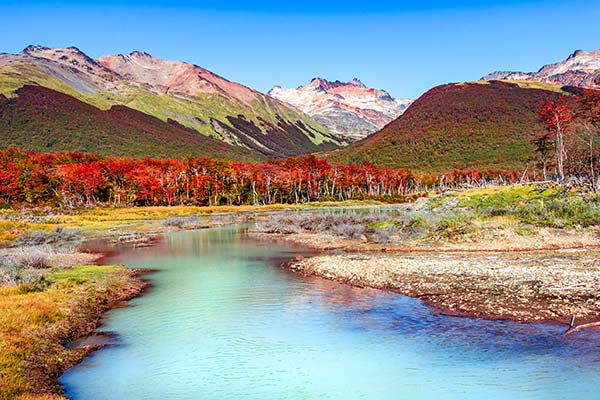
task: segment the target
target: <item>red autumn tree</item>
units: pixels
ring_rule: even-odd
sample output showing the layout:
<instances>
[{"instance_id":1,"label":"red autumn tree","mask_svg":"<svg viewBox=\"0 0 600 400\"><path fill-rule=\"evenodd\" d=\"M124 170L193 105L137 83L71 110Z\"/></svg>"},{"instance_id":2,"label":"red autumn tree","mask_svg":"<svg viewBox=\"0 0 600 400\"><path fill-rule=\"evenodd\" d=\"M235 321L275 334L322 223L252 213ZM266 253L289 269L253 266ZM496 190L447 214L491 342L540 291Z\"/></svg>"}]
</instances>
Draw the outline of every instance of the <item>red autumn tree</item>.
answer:
<instances>
[{"instance_id":1,"label":"red autumn tree","mask_svg":"<svg viewBox=\"0 0 600 400\"><path fill-rule=\"evenodd\" d=\"M600 176L596 177L596 170L594 167L595 160L597 157L597 141L600 130L600 91L594 90L585 90L583 95L580 99L578 105L578 115L584 128L584 132L583 139L588 149L589 154L588 158L590 179L592 189L597 190L600 186Z\"/></svg>"},{"instance_id":2,"label":"red autumn tree","mask_svg":"<svg viewBox=\"0 0 600 400\"><path fill-rule=\"evenodd\" d=\"M567 152L565 144L565 138L570 132L570 128L574 117L574 113L570 103L566 96L562 96L554 100L550 100L543 104L539 114L540 119L545 123L550 137L554 139L557 165L557 172L559 181L563 181L565 177L564 168L564 162L567 156Z\"/></svg>"}]
</instances>

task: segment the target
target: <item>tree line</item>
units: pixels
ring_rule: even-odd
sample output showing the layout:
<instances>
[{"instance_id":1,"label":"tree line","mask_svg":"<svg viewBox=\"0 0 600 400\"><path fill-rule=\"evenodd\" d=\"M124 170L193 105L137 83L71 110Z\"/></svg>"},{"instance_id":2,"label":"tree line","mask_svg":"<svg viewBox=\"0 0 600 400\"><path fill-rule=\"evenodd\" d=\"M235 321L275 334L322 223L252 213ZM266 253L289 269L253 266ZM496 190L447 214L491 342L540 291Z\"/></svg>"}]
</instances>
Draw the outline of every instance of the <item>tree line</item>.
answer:
<instances>
[{"instance_id":1,"label":"tree line","mask_svg":"<svg viewBox=\"0 0 600 400\"><path fill-rule=\"evenodd\" d=\"M570 182L600 191L600 91L584 90L576 96L563 96L540 105L539 118L545 123L546 131L534 140L533 167L522 171L494 170L456 170L445 173L427 174L376 166L372 163L333 165L326 160L311 156L255 163L234 162L203 157L190 157L182 159L144 159L105 157L95 154L71 152L42 153L28 152L12 148L0 152L0 207L31 206L44 205L65 207L183 205L211 206L216 205L238 205L287 204L317 201L336 201L373 199L390 202L404 201L430 191L442 191L463 187L483 186L491 183L505 184L532 179L556 180L560 183Z\"/></svg>"},{"instance_id":2,"label":"tree line","mask_svg":"<svg viewBox=\"0 0 600 400\"><path fill-rule=\"evenodd\" d=\"M286 204L319 201L336 201L373 199L390 202L404 201L423 192L434 190L445 190L454 187L516 182L520 177L520 172L500 170L479 171L473 170L456 170L445 174L419 175L403 169L379 168L372 164L354 165L332 165L328 161L312 156L256 163L233 162L202 157L191 157L179 160L169 159L142 159L106 157L85 153L38 153L10 149L0 152L0 207L11 207L23 205L45 205L66 207L184 205L210 206L215 205L241 205Z\"/></svg>"}]
</instances>

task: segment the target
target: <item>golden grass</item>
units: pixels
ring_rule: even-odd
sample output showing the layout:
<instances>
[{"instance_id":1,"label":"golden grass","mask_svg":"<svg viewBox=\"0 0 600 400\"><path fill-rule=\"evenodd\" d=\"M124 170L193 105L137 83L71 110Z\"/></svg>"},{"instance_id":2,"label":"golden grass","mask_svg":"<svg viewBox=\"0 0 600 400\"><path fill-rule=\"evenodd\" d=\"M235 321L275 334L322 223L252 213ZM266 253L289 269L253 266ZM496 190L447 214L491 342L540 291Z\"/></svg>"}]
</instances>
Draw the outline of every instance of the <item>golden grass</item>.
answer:
<instances>
[{"instance_id":1,"label":"golden grass","mask_svg":"<svg viewBox=\"0 0 600 400\"><path fill-rule=\"evenodd\" d=\"M562 86L552 83L534 81L518 80L500 80L503 82L515 84L522 88L527 89L538 89L556 92L558 93L569 94L569 93L562 90ZM455 83L455 86L463 86L469 84L476 84L485 85L490 84L490 81L484 80L479 80L475 81L467 81L459 82Z\"/></svg>"},{"instance_id":2,"label":"golden grass","mask_svg":"<svg viewBox=\"0 0 600 400\"><path fill-rule=\"evenodd\" d=\"M556 84L544 82L531 81L521 80L503 80L504 82L517 84L519 87L527 89L539 89L544 90L551 91L564 94L570 94L562 90L562 86Z\"/></svg>"},{"instance_id":3,"label":"golden grass","mask_svg":"<svg viewBox=\"0 0 600 400\"><path fill-rule=\"evenodd\" d=\"M38 361L36 367L55 371L60 370L60 363L69 361L70 351L63 347L64 333L76 331L73 327L84 323L85 315L81 312L96 302L98 307L104 307L106 293L114 288L127 283L125 267L103 266L78 266L71 269L58 272L51 276L47 286L27 285L0 288L0 399L4 400L13 398L45 400L62 398L51 393L44 393L44 388L39 388L39 380L34 378L30 370L32 358Z\"/></svg>"},{"instance_id":4,"label":"golden grass","mask_svg":"<svg viewBox=\"0 0 600 400\"><path fill-rule=\"evenodd\" d=\"M227 213L248 213L264 211L291 210L331 207L379 205L383 203L375 201L349 201L345 202L319 202L289 205L290 204L280 204L256 206L245 205L239 206L222 206L200 207L193 206L106 208L98 208L77 210L74 214L61 214L60 210L56 211L57 215L51 216L41 222L18 222L19 212L14 210L0 210L0 214L13 219L0 221L0 245L7 245L13 242L25 233L35 230L43 230L50 231L58 227L70 229L80 229L85 234L89 235L104 234L117 230L142 232L157 229L147 223L151 221L160 221L172 217L182 217L194 215L204 215Z\"/></svg>"}]
</instances>

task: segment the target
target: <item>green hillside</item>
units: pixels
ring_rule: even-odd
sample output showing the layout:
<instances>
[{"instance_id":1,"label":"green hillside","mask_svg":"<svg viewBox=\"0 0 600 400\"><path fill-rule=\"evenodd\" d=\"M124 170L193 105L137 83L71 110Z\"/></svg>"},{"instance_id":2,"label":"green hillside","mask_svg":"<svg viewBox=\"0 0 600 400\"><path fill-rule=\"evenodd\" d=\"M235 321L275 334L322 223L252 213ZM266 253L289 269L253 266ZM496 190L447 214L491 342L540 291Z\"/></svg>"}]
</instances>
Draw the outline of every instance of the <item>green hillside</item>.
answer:
<instances>
[{"instance_id":1,"label":"green hillside","mask_svg":"<svg viewBox=\"0 0 600 400\"><path fill-rule=\"evenodd\" d=\"M532 156L533 148L531 141L545 129L536 115L543 102L565 93L557 87L529 85L523 86L515 83L494 81L442 85L431 89L413 103L404 114L378 132L345 148L331 152L326 156L333 162L353 163L372 162L376 164L430 172L457 169L522 169Z\"/></svg>"},{"instance_id":2,"label":"green hillside","mask_svg":"<svg viewBox=\"0 0 600 400\"><path fill-rule=\"evenodd\" d=\"M16 96L8 98L0 94L0 148L16 147L27 150L51 152L52 151L84 151L110 155L144 158L149 157L183 157L189 155L199 155L236 160L253 160L262 159L259 155L201 134L194 130L183 126L173 121L165 122L141 112L122 106L115 106L107 110L102 110L60 92L39 86L26 86L16 91Z\"/></svg>"}]
</instances>

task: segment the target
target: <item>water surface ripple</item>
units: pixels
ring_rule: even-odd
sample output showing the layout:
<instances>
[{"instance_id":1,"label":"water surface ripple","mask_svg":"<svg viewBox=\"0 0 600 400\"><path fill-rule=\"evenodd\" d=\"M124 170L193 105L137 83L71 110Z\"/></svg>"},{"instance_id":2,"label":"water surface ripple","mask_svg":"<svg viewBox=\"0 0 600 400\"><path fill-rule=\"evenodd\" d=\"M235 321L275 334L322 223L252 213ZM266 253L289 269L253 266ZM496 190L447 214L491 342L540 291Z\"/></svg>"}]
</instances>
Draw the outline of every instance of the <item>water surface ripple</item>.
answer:
<instances>
[{"instance_id":1,"label":"water surface ripple","mask_svg":"<svg viewBox=\"0 0 600 400\"><path fill-rule=\"evenodd\" d=\"M354 288L318 279L303 278L277 267L281 260L300 254L301 250L245 239L237 226L224 228L168 234L164 241L150 248L122 248L105 262L154 268L160 271L149 276L154 286L149 293L131 302L132 306L111 311L103 328L119 335L112 345L93 354L60 378L72 399L269 399L556 399L573 398L600 399L600 342L592 331L564 338L562 326L529 324L450 317L436 314L417 300L376 290Z\"/></svg>"}]
</instances>

